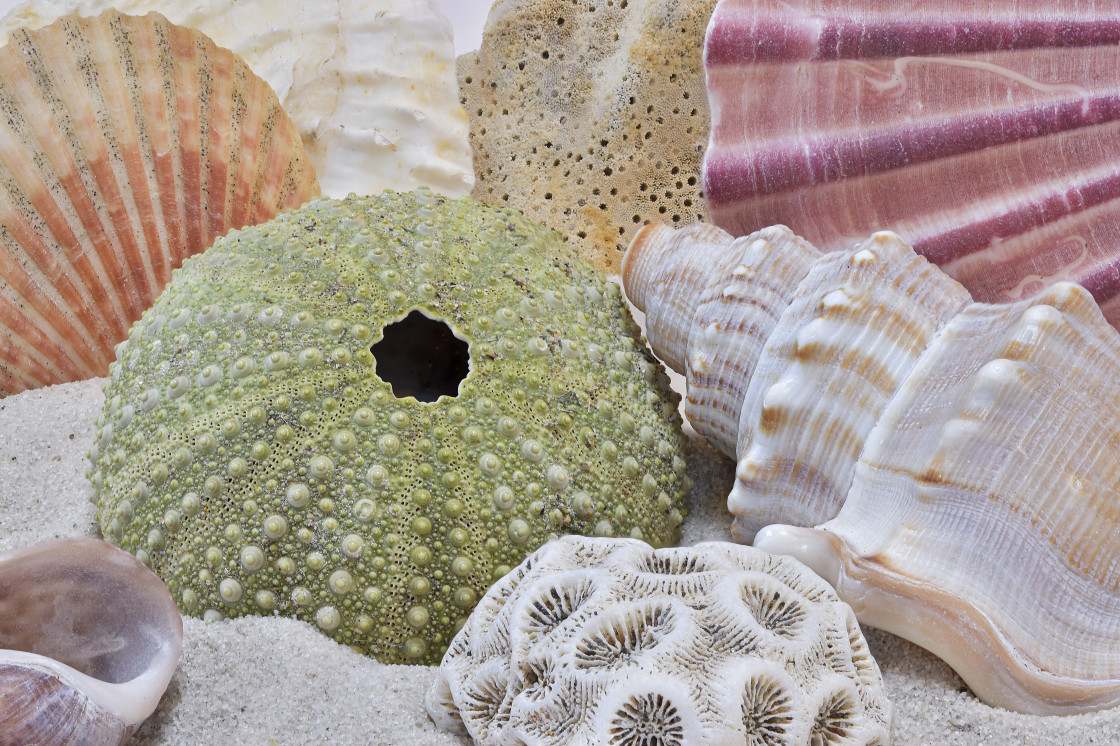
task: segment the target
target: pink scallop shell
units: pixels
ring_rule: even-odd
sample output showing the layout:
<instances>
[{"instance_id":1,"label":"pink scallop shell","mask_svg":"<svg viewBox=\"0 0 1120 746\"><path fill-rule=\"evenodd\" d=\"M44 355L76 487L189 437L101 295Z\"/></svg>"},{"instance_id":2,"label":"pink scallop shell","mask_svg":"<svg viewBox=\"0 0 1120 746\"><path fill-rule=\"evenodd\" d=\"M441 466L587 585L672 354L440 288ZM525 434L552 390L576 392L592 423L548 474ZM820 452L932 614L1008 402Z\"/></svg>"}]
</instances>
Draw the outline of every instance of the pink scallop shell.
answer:
<instances>
[{"instance_id":1,"label":"pink scallop shell","mask_svg":"<svg viewBox=\"0 0 1120 746\"><path fill-rule=\"evenodd\" d=\"M1005 302L1032 296L1057 280L1077 281L1092 293L1113 325L1120 323L1120 137L1120 6L1115 2L1080 2L1075 9L1040 0L983 6L962 0L934 3L881 0L722 0L715 10L706 37L705 64L713 123L704 165L704 189L714 222L736 236L783 223L823 251L846 249L877 230L890 229L964 285L978 301Z\"/></svg>"}]
</instances>

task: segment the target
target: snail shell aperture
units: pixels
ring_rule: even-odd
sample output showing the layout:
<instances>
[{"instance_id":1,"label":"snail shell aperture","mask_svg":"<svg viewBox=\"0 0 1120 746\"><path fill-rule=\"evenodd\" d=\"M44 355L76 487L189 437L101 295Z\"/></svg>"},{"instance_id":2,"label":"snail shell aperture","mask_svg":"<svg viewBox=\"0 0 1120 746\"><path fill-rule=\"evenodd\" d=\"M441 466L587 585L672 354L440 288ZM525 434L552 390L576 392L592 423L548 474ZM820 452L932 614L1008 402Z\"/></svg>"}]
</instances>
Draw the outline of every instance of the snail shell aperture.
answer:
<instances>
[{"instance_id":1,"label":"snail shell aperture","mask_svg":"<svg viewBox=\"0 0 1120 746\"><path fill-rule=\"evenodd\" d=\"M179 661L182 638L182 620L163 582L131 555L96 539L64 539L41 543L0 555L0 744L122 744L156 707Z\"/></svg>"}]
</instances>

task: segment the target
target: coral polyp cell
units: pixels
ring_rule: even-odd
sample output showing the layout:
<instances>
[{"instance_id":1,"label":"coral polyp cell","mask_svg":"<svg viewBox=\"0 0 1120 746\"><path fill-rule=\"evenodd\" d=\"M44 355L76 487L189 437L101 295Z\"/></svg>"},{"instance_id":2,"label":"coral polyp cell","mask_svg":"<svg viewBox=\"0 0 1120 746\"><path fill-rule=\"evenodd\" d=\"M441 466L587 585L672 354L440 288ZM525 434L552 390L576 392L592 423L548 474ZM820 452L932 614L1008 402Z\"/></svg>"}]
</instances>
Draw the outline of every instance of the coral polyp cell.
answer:
<instances>
[{"instance_id":1,"label":"coral polyp cell","mask_svg":"<svg viewBox=\"0 0 1120 746\"><path fill-rule=\"evenodd\" d=\"M631 536L662 546L678 540L688 488L676 402L663 373L642 346L617 286L565 249L561 237L509 210L422 192L319 201L260 226L232 233L184 265L118 350L90 462L99 522L105 538L138 556L165 580L183 612L208 618L275 613L306 620L341 642L388 662L435 663L487 587L551 536L568 533Z\"/></svg>"}]
</instances>

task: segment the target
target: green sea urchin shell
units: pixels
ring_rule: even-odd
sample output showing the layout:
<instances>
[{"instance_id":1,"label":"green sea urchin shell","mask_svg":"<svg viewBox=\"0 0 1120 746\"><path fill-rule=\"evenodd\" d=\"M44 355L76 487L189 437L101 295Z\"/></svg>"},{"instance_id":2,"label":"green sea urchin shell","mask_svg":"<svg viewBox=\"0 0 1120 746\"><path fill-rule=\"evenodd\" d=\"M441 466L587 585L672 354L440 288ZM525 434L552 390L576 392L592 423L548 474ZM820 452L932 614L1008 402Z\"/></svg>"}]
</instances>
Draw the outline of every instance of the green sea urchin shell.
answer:
<instances>
[{"instance_id":1,"label":"green sea urchin shell","mask_svg":"<svg viewBox=\"0 0 1120 746\"><path fill-rule=\"evenodd\" d=\"M657 546L678 540L687 488L680 421L663 373L642 348L618 288L564 248L559 235L531 223L514 211L420 193L317 202L262 225L233 233L185 264L119 349L90 462L99 522L106 539L137 555L167 582L181 609L195 615L285 614L312 622L336 639L388 662L435 663L487 587L555 533L638 536ZM469 343L470 370L454 395L427 402L398 397L376 373L372 347L390 325L417 309Z\"/></svg>"}]
</instances>

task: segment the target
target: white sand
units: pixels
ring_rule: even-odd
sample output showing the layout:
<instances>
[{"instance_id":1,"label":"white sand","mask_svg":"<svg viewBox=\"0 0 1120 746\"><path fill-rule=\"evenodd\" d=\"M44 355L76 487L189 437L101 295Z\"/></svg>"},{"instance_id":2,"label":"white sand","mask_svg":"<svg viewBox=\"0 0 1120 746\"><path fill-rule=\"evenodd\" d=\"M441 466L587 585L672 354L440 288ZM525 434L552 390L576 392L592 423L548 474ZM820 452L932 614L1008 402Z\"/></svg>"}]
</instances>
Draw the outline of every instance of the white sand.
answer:
<instances>
[{"instance_id":1,"label":"white sand","mask_svg":"<svg viewBox=\"0 0 1120 746\"><path fill-rule=\"evenodd\" d=\"M302 622L278 618L252 618L209 623L186 617L182 662L156 713L140 728L134 744L244 744L249 746L279 744L463 744L463 740L435 730L421 707L422 697L436 674L433 668L382 665L334 642ZM102 405L102 380L53 387L0 400L0 551L55 537L97 535L85 472L96 417ZM872 652L878 661L895 708L894 736L896 744L1009 744L1120 744L1120 710L1069 717L1031 717L989 707L972 696L948 667L918 647L878 630L864 629ZM732 465L700 440L692 440L690 469L695 482L693 514L685 522L685 543L731 537L724 502L732 477Z\"/></svg>"}]
</instances>

